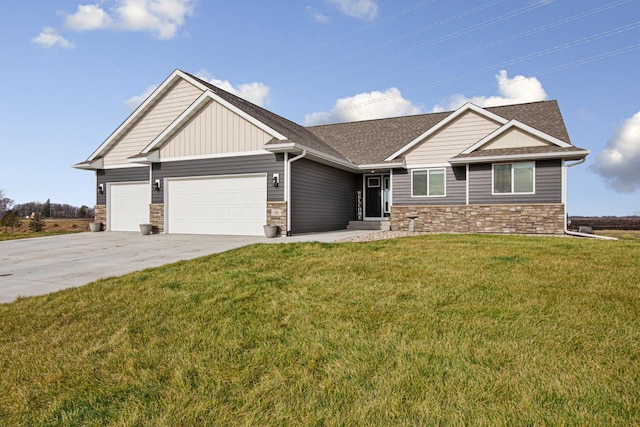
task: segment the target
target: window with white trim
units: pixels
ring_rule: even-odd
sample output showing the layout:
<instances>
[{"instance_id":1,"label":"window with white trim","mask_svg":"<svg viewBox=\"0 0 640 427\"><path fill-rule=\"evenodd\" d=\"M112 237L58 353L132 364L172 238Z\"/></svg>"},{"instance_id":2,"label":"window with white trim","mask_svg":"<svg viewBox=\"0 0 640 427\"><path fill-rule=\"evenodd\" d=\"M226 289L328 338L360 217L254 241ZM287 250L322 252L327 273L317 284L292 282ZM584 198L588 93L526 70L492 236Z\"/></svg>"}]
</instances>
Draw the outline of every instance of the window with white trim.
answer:
<instances>
[{"instance_id":1,"label":"window with white trim","mask_svg":"<svg viewBox=\"0 0 640 427\"><path fill-rule=\"evenodd\" d=\"M493 194L530 194L534 193L535 169L534 162L520 162L516 163L505 163L493 164Z\"/></svg>"},{"instance_id":2,"label":"window with white trim","mask_svg":"<svg viewBox=\"0 0 640 427\"><path fill-rule=\"evenodd\" d=\"M442 197L446 195L445 189L446 187L446 174L444 168L439 168L435 169L428 169L412 170L412 197L424 197L437 196Z\"/></svg>"}]
</instances>

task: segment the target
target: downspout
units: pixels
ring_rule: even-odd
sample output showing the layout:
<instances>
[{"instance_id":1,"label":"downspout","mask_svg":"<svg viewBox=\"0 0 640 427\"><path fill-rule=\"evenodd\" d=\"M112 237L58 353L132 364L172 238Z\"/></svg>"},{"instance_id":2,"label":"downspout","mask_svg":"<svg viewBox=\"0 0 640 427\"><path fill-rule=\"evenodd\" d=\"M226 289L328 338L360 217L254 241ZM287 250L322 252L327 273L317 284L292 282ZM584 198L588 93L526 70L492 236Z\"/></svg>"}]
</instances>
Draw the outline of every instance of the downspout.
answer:
<instances>
[{"instance_id":1,"label":"downspout","mask_svg":"<svg viewBox=\"0 0 640 427\"><path fill-rule=\"evenodd\" d=\"M566 199L567 191L567 168L579 165L586 161L586 157L585 157L571 164L567 165L563 163L563 170L562 168L563 176L563 198L565 207L564 218L564 233L568 235L580 237L594 238L598 239L607 240L618 240L617 238L605 236L598 236L600 235L582 233L570 231L568 230L567 217L567 197Z\"/></svg>"},{"instance_id":2,"label":"downspout","mask_svg":"<svg viewBox=\"0 0 640 427\"><path fill-rule=\"evenodd\" d=\"M301 154L297 156L290 159L286 160L285 183L285 190L286 212L286 236L291 236L291 163L305 157L307 153L306 149L303 149Z\"/></svg>"}]
</instances>

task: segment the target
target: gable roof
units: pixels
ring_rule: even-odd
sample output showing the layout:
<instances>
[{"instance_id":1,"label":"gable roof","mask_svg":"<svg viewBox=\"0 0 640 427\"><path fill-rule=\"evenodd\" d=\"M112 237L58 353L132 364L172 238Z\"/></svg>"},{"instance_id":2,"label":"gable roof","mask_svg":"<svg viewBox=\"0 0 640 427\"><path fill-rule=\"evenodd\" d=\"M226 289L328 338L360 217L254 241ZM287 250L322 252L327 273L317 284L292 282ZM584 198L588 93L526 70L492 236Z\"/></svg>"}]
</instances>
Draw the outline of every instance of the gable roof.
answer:
<instances>
[{"instance_id":1,"label":"gable roof","mask_svg":"<svg viewBox=\"0 0 640 427\"><path fill-rule=\"evenodd\" d=\"M436 132L467 111L474 111L503 125L514 119L528 129L532 128L539 132L547 134L563 143L571 144L556 100L521 104L495 107L481 108L471 104L467 104L455 111L423 114L411 116L316 126L307 128L357 164L377 164L393 160L428 136Z\"/></svg>"},{"instance_id":2,"label":"gable roof","mask_svg":"<svg viewBox=\"0 0 640 427\"><path fill-rule=\"evenodd\" d=\"M259 121L283 135L291 142L300 144L304 146L327 154L348 161L343 155L304 127L272 112L230 93L199 78L190 74L184 73L188 76L206 87L212 92L230 104L245 112ZM275 140L270 142L266 145L273 145L282 142L281 140Z\"/></svg>"},{"instance_id":3,"label":"gable roof","mask_svg":"<svg viewBox=\"0 0 640 427\"><path fill-rule=\"evenodd\" d=\"M74 167L88 169L101 168L101 157L153 107L158 99L170 90L179 79L184 79L204 92L199 97L137 155L130 157L130 161L148 160L156 161L155 151L165 143L205 106L213 100L219 103L265 131L274 138L263 147L270 151L308 150L311 155L350 169L361 169L374 165L401 165L403 154L465 113L471 111L497 123L500 128L453 158L451 163L460 163L464 160L490 156L495 150L485 149L480 154L474 151L494 138L514 127L542 138L550 143L550 147L538 147L532 151L522 150L511 155L539 155L563 157L565 152L572 152L574 157L580 152L584 158L588 152L571 145L557 102L553 100L495 107L482 108L469 103L454 111L306 127L300 125L211 84L191 74L176 69L98 148L85 162L79 163ZM493 153L499 157L505 153Z\"/></svg>"}]
</instances>

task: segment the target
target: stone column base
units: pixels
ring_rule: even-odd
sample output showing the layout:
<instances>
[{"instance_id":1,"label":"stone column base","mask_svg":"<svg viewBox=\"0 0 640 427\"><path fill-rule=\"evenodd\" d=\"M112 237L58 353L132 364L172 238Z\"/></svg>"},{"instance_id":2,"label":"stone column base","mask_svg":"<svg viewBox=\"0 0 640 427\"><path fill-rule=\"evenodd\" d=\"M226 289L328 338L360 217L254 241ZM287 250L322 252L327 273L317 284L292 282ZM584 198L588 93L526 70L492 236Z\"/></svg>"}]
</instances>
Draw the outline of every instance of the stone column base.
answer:
<instances>
[{"instance_id":1,"label":"stone column base","mask_svg":"<svg viewBox=\"0 0 640 427\"><path fill-rule=\"evenodd\" d=\"M149 222L152 226L152 233L164 233L164 204L149 204Z\"/></svg>"},{"instance_id":2,"label":"stone column base","mask_svg":"<svg viewBox=\"0 0 640 427\"><path fill-rule=\"evenodd\" d=\"M267 225L275 225L279 227L279 235L281 236L286 235L286 202L282 202L276 201L271 202L267 201Z\"/></svg>"},{"instance_id":3,"label":"stone column base","mask_svg":"<svg viewBox=\"0 0 640 427\"><path fill-rule=\"evenodd\" d=\"M94 222L99 222L103 224L103 230L107 230L107 216L106 218L107 209L106 205L95 205L94 208Z\"/></svg>"}]
</instances>

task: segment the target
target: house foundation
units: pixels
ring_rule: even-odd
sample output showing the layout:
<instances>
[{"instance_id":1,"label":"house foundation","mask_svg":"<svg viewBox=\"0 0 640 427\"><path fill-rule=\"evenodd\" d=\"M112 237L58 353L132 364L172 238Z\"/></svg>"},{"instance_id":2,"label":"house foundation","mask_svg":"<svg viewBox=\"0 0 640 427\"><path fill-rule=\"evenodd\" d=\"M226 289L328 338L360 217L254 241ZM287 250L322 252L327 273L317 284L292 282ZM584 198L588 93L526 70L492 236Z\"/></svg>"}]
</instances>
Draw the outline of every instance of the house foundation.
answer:
<instances>
[{"instance_id":1,"label":"house foundation","mask_svg":"<svg viewBox=\"0 0 640 427\"><path fill-rule=\"evenodd\" d=\"M565 206L561 204L530 204L508 205L466 205L444 206L404 206L394 205L391 209L391 230L408 231L412 228L417 232L450 233L503 233L559 235L564 234L564 224Z\"/></svg>"}]
</instances>

